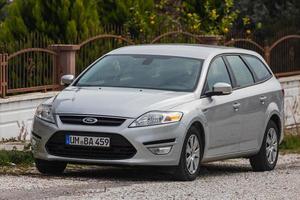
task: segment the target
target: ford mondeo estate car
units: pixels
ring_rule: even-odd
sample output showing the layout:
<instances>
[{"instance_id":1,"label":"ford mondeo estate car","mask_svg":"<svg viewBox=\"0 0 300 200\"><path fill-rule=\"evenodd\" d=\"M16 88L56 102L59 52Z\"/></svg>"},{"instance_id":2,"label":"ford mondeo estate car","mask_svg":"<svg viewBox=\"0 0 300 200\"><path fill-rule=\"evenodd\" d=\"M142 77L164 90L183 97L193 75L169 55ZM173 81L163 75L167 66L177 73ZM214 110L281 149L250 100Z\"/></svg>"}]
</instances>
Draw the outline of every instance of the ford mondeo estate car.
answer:
<instances>
[{"instance_id":1,"label":"ford mondeo estate car","mask_svg":"<svg viewBox=\"0 0 300 200\"><path fill-rule=\"evenodd\" d=\"M197 177L201 163L239 157L248 158L254 171L265 171L274 169L278 158L278 146L283 138L283 89L262 57L258 54L252 51L228 47L197 45L169 45L152 45L130 46L114 50L99 58L76 78L72 75L64 75L61 81L67 87L56 96L43 103L37 108L32 129L32 147L37 169L42 173L49 174L63 173L67 163L84 163L104 165L159 166L167 166L178 180L192 180Z\"/></svg>"}]
</instances>

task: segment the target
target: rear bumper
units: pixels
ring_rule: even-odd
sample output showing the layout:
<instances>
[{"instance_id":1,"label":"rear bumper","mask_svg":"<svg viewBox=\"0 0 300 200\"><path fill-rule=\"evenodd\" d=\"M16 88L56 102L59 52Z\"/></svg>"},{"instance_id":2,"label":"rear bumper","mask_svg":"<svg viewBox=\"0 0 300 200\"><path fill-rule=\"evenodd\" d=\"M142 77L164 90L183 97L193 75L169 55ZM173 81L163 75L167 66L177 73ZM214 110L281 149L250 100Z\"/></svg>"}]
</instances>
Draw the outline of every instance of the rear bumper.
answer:
<instances>
[{"instance_id":1,"label":"rear bumper","mask_svg":"<svg viewBox=\"0 0 300 200\"><path fill-rule=\"evenodd\" d=\"M161 166L164 165L171 166L178 165L185 134L187 130L187 128L184 123L178 123L154 126L134 128L127 128L132 123L133 119L127 119L121 126L115 127L107 127L79 125L70 125L62 124L57 116L57 125L46 122L36 118L34 119L33 128L33 133L31 137L34 158L55 161L60 161L80 163L123 165L157 165ZM107 159L81 158L69 156L60 156L51 154L47 149L46 145L49 140L55 133L59 133L60 131L69 132L82 132L87 134L92 132L94 137L98 133L106 133L109 137L109 134L118 134L125 138L135 149L136 153L131 158L125 159ZM171 151L165 155L155 155L147 148L152 147L161 147L163 146L172 146ZM158 141L155 144L151 143L154 141ZM174 139L176 140L169 140Z\"/></svg>"}]
</instances>

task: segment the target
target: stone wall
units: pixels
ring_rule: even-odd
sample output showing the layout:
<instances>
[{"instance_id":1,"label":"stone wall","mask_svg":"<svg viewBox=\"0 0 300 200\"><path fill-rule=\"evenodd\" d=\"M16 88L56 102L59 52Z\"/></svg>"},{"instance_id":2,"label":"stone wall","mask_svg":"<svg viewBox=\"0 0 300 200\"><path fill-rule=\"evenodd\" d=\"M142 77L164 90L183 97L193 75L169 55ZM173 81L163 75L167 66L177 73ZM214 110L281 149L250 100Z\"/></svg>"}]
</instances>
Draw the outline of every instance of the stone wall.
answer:
<instances>
[{"instance_id":1,"label":"stone wall","mask_svg":"<svg viewBox=\"0 0 300 200\"><path fill-rule=\"evenodd\" d=\"M58 92L49 92L47 93L35 93L10 97L6 99L0 99L0 142L3 140L13 139L20 140L28 140L29 138L31 128L32 124L32 121L36 107L42 102L51 97L55 95Z\"/></svg>"},{"instance_id":2,"label":"stone wall","mask_svg":"<svg viewBox=\"0 0 300 200\"><path fill-rule=\"evenodd\" d=\"M294 124L300 125L300 75L296 76L293 76L281 78L279 80L285 92L285 125L288 127L292 127L296 125Z\"/></svg>"}]
</instances>

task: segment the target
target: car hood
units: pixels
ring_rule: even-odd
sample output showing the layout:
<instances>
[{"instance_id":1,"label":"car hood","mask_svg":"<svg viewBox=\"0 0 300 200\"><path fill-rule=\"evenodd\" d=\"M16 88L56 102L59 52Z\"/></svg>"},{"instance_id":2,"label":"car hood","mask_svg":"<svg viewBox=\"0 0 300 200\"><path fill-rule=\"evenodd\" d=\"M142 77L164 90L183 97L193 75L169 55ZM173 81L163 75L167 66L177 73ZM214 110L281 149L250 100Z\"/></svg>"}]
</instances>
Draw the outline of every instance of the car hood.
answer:
<instances>
[{"instance_id":1,"label":"car hood","mask_svg":"<svg viewBox=\"0 0 300 200\"><path fill-rule=\"evenodd\" d=\"M67 88L57 95L53 102L53 111L57 114L87 114L92 115L115 116L135 118L149 111L156 110L166 111L178 105L191 101L195 99L194 93L166 91L145 89L127 88L104 88L86 87L84 88L71 87Z\"/></svg>"}]
</instances>

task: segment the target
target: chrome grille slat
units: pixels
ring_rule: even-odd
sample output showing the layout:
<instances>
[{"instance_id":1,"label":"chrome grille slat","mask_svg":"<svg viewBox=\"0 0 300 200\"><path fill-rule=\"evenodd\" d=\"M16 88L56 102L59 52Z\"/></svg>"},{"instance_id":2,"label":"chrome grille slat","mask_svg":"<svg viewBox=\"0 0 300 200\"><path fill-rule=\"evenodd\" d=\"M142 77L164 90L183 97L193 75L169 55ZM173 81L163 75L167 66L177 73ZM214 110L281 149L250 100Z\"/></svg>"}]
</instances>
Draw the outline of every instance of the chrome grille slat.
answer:
<instances>
[{"instance_id":1,"label":"chrome grille slat","mask_svg":"<svg viewBox=\"0 0 300 200\"><path fill-rule=\"evenodd\" d=\"M67 124L82 125L101 126L119 126L123 124L126 119L122 118L107 117L99 116L86 116L68 115L60 115L59 117L62 123ZM97 122L93 124L88 124L83 122L83 119L89 117L97 119Z\"/></svg>"}]
</instances>

